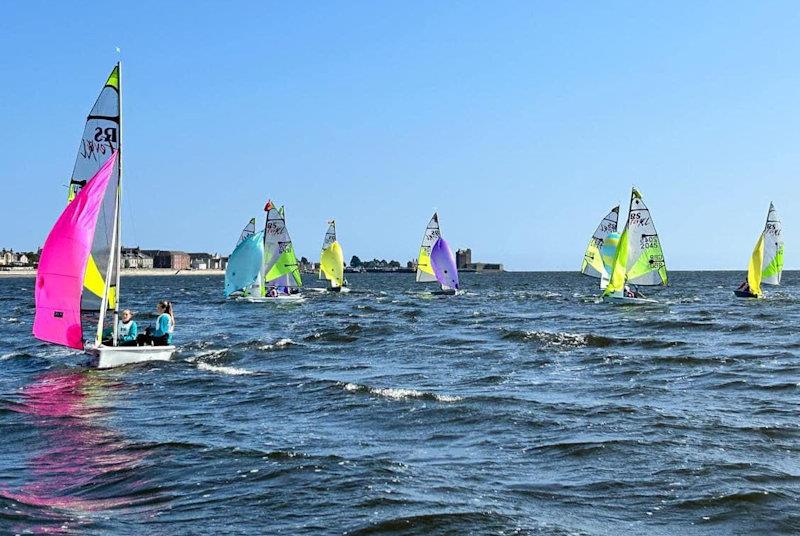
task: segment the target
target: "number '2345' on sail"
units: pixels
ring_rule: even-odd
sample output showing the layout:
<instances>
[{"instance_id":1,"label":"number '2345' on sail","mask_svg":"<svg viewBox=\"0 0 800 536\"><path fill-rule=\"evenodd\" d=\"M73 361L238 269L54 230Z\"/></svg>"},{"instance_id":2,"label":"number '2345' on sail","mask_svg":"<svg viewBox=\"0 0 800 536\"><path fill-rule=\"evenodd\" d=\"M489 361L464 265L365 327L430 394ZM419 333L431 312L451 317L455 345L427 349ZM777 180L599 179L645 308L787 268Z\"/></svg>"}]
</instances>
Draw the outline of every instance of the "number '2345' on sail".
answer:
<instances>
[{"instance_id":1,"label":"number '2345' on sail","mask_svg":"<svg viewBox=\"0 0 800 536\"><path fill-rule=\"evenodd\" d=\"M38 266L35 293L36 309L33 328L34 336L44 341L86 351L98 357L97 367L102 368L155 359L169 359L175 348L171 346L155 347L118 347L118 317L120 294L120 265L122 240L120 235L122 170L121 65L117 64L109 76L87 118L69 186L67 206L59 217L45 241ZM103 326L111 321L113 328L110 340L103 344ZM96 323L96 329L88 342L84 336L88 327Z\"/></svg>"}]
</instances>

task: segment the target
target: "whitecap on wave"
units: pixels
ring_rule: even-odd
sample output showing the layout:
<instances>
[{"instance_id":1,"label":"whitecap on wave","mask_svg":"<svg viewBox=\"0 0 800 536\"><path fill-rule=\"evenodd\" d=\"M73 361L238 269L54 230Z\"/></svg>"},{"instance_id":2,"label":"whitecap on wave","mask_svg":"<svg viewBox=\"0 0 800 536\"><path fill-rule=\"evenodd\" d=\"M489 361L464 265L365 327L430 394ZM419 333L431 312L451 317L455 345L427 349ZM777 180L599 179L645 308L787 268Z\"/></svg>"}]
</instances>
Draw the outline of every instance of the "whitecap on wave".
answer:
<instances>
[{"instance_id":1,"label":"whitecap on wave","mask_svg":"<svg viewBox=\"0 0 800 536\"><path fill-rule=\"evenodd\" d=\"M457 402L462 400L462 397L450 395L444 395L403 388L375 388L354 383L347 383L342 386L345 391L352 392L368 393L386 398L395 400L412 399L424 399L435 400L441 402Z\"/></svg>"}]
</instances>

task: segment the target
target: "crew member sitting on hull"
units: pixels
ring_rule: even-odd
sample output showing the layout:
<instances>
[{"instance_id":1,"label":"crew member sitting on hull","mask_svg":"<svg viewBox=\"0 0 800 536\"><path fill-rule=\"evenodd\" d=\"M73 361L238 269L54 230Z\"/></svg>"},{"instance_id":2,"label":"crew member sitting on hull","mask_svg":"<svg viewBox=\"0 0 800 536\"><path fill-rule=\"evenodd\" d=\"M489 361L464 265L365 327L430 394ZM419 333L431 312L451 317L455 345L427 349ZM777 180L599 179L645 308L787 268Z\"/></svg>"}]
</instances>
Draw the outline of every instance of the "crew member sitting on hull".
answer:
<instances>
[{"instance_id":1,"label":"crew member sitting on hull","mask_svg":"<svg viewBox=\"0 0 800 536\"><path fill-rule=\"evenodd\" d=\"M118 337L117 342L117 346L131 346L137 344L138 328L136 322L132 320L133 315L131 311L127 309L122 311L120 320L118 321L117 332ZM103 344L109 346L113 343L113 327L107 327L103 333Z\"/></svg>"},{"instance_id":2,"label":"crew member sitting on hull","mask_svg":"<svg viewBox=\"0 0 800 536\"><path fill-rule=\"evenodd\" d=\"M268 296L266 297L274 298L278 296L278 292L275 286L270 286L266 294Z\"/></svg>"},{"instance_id":3,"label":"crew member sitting on hull","mask_svg":"<svg viewBox=\"0 0 800 536\"><path fill-rule=\"evenodd\" d=\"M752 294L749 284L747 280L746 280L736 289L739 291L745 293Z\"/></svg>"},{"instance_id":4,"label":"crew member sitting on hull","mask_svg":"<svg viewBox=\"0 0 800 536\"><path fill-rule=\"evenodd\" d=\"M148 327L145 334L137 336L137 344L142 345L165 346L172 344L172 336L174 331L175 323L172 303L165 300L157 304L156 309L159 315L156 320L156 328Z\"/></svg>"}]
</instances>

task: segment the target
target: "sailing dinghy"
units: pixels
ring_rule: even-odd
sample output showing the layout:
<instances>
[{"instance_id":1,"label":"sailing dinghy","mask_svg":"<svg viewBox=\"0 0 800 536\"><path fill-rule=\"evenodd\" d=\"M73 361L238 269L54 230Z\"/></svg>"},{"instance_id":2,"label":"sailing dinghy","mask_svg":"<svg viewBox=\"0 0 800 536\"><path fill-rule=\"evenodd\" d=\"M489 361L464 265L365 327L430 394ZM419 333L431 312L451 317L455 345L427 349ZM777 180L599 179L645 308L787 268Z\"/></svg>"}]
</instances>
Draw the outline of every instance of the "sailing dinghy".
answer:
<instances>
[{"instance_id":1,"label":"sailing dinghy","mask_svg":"<svg viewBox=\"0 0 800 536\"><path fill-rule=\"evenodd\" d=\"M326 290L332 292L339 292L346 293L350 291L346 284L344 277L344 258L341 246L337 239L335 220L331 220L323 241L320 257L319 273L318 278L321 280L326 280L330 283Z\"/></svg>"},{"instance_id":2,"label":"sailing dinghy","mask_svg":"<svg viewBox=\"0 0 800 536\"><path fill-rule=\"evenodd\" d=\"M655 300L647 299L636 290L637 285L655 286L667 284L667 272L662 248L648 208L644 205L641 194L633 187L631 195L628 218L618 243L609 282L603 293L603 300L612 304L631 305L642 305L659 303Z\"/></svg>"},{"instance_id":3,"label":"sailing dinghy","mask_svg":"<svg viewBox=\"0 0 800 536\"><path fill-rule=\"evenodd\" d=\"M284 207L277 207L269 200L264 208L266 215L265 227L263 233L263 254L258 277L258 287L255 292L248 293L243 299L251 302L298 303L306 300L298 292L302 284L302 280L299 269L299 263L295 255L293 245L286 226Z\"/></svg>"},{"instance_id":4,"label":"sailing dinghy","mask_svg":"<svg viewBox=\"0 0 800 536\"><path fill-rule=\"evenodd\" d=\"M37 272L35 292L36 308L33 329L34 336L41 340L86 352L95 357L97 368L108 368L134 363L157 360L169 360L175 350L174 346L119 346L118 322L120 297L122 159L121 66L118 62L107 80L87 119L68 191L68 203L45 240ZM112 328L110 339L104 340L104 328L110 321Z\"/></svg>"},{"instance_id":5,"label":"sailing dinghy","mask_svg":"<svg viewBox=\"0 0 800 536\"><path fill-rule=\"evenodd\" d=\"M256 224L256 219L252 218L245 227L242 232L235 248L229 257L225 272L224 293L225 297L240 297L254 294L260 295L261 284L260 279L262 262L264 257L264 231L255 232Z\"/></svg>"},{"instance_id":6,"label":"sailing dinghy","mask_svg":"<svg viewBox=\"0 0 800 536\"><path fill-rule=\"evenodd\" d=\"M619 206L615 206L601 221L591 238L586 250L580 271L585 275L600 279L600 289L604 290L608 284L619 237L617 233Z\"/></svg>"},{"instance_id":7,"label":"sailing dinghy","mask_svg":"<svg viewBox=\"0 0 800 536\"><path fill-rule=\"evenodd\" d=\"M438 218L438 213L434 213L426 228L422 241L417 262L416 282L439 282L440 290L431 293L435 295L455 295L460 293L458 273L455 257L447 242L442 238Z\"/></svg>"},{"instance_id":8,"label":"sailing dinghy","mask_svg":"<svg viewBox=\"0 0 800 536\"><path fill-rule=\"evenodd\" d=\"M748 298L763 298L761 284L779 285L783 269L784 247L782 232L782 225L773 204L771 202L764 229L757 241L751 256L748 268L747 279L734 293L737 297Z\"/></svg>"}]
</instances>

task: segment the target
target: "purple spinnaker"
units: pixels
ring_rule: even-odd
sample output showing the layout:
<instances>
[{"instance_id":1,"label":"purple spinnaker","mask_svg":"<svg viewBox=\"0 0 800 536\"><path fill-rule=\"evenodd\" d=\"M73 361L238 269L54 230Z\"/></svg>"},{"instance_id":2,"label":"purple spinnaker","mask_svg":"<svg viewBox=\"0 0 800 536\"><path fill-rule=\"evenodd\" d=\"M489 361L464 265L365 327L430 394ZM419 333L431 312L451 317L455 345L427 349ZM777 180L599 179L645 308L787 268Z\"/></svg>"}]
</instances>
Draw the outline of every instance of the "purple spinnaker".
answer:
<instances>
[{"instance_id":1,"label":"purple spinnaker","mask_svg":"<svg viewBox=\"0 0 800 536\"><path fill-rule=\"evenodd\" d=\"M445 287L452 289L459 289L458 273L455 258L453 253L446 241L441 237L435 242L430 255L432 268L438 282Z\"/></svg>"}]
</instances>

